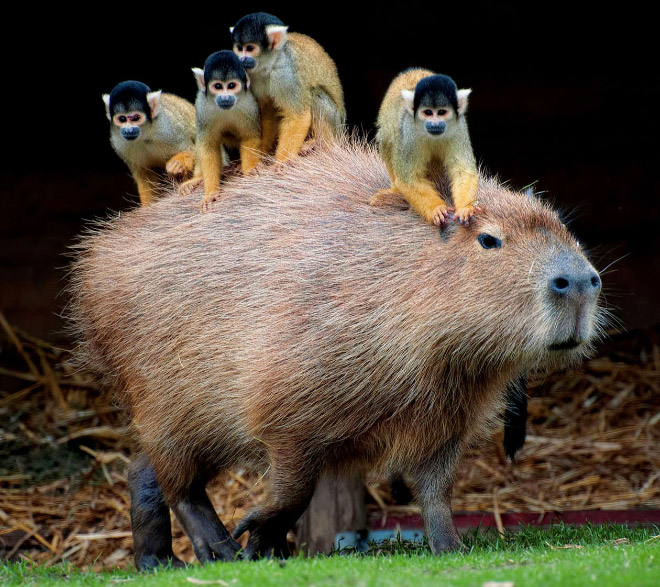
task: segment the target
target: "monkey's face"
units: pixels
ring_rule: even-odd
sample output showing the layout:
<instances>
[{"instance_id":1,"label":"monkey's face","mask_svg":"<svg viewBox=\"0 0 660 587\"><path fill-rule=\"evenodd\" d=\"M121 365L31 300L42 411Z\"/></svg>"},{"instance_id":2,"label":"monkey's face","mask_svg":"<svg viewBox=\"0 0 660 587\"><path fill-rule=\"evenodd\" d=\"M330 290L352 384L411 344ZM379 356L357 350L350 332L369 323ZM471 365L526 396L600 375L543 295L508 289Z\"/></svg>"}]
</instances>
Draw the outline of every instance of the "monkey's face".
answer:
<instances>
[{"instance_id":1,"label":"monkey's face","mask_svg":"<svg viewBox=\"0 0 660 587\"><path fill-rule=\"evenodd\" d=\"M247 70L255 71L258 70L259 63L259 59L263 52L261 45L255 42L250 42L246 43L235 43L233 47L234 52L239 58L243 67Z\"/></svg>"},{"instance_id":2,"label":"monkey's face","mask_svg":"<svg viewBox=\"0 0 660 587\"><path fill-rule=\"evenodd\" d=\"M115 113L112 119L113 125L119 128L123 138L129 141L132 141L140 137L142 133L142 126L147 119L144 113L137 111L131 111L129 112L121 112Z\"/></svg>"},{"instance_id":3,"label":"monkey's face","mask_svg":"<svg viewBox=\"0 0 660 587\"><path fill-rule=\"evenodd\" d=\"M207 88L207 94L213 97L218 107L225 110L231 109L235 105L238 94L243 91L243 84L239 79L233 78L228 80L223 80L215 79L210 81Z\"/></svg>"},{"instance_id":4,"label":"monkey's face","mask_svg":"<svg viewBox=\"0 0 660 587\"><path fill-rule=\"evenodd\" d=\"M420 105L417 112L417 118L423 126L427 134L433 137L438 137L445 134L455 118L453 110L451 106L435 107Z\"/></svg>"}]
</instances>

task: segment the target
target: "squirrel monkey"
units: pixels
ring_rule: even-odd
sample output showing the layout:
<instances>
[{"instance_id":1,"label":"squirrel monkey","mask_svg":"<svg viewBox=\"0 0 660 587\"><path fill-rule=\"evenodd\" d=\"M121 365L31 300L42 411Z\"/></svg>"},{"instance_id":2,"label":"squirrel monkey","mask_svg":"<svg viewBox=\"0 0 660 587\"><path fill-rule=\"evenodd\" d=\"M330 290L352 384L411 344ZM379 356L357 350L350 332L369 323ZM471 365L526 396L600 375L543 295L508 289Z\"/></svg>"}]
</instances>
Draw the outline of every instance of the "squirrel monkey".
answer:
<instances>
[{"instance_id":1,"label":"squirrel monkey","mask_svg":"<svg viewBox=\"0 0 660 587\"><path fill-rule=\"evenodd\" d=\"M227 162L225 147L239 150L242 172L246 174L253 170L260 162L261 130L259 108L256 100L249 90L250 82L239 59L232 51L227 50L213 53L207 59L203 69L192 68L199 88L195 104L196 112L196 153L197 165L195 176L203 178L205 189L203 204L209 203L217 195L223 167Z\"/></svg>"},{"instance_id":2,"label":"squirrel monkey","mask_svg":"<svg viewBox=\"0 0 660 587\"><path fill-rule=\"evenodd\" d=\"M191 173L194 167L195 109L189 102L177 96L159 91L152 92L148 86L138 81L125 81L118 84L110 93L102 96L106 109L106 115L111 124L110 139L113 149L128 166L137 185L141 206L148 206L155 197L154 186L158 178L158 173L163 170L172 177L182 178Z\"/></svg>"},{"instance_id":3,"label":"squirrel monkey","mask_svg":"<svg viewBox=\"0 0 660 587\"><path fill-rule=\"evenodd\" d=\"M369 201L375 206L398 191L418 213L429 222L438 226L445 223L453 210L435 188L435 181L445 174L449 182L456 220L467 223L477 209L476 195L478 184L478 172L470 141L465 115L470 89L458 89L450 77L422 69L410 69L398 75L390 85L379 111L377 140L391 180L391 189L378 191Z\"/></svg>"},{"instance_id":4,"label":"squirrel monkey","mask_svg":"<svg viewBox=\"0 0 660 587\"><path fill-rule=\"evenodd\" d=\"M236 25L230 28L234 50L250 75L251 89L259 104L261 114L262 132L261 151L270 153L277 143L274 160L281 163L292 159L302 151L306 139L330 139L338 135L345 121L345 110L342 88L334 62L317 42L308 36L297 33L288 33L288 28L277 17L261 12L248 15L240 19Z\"/></svg>"}]
</instances>

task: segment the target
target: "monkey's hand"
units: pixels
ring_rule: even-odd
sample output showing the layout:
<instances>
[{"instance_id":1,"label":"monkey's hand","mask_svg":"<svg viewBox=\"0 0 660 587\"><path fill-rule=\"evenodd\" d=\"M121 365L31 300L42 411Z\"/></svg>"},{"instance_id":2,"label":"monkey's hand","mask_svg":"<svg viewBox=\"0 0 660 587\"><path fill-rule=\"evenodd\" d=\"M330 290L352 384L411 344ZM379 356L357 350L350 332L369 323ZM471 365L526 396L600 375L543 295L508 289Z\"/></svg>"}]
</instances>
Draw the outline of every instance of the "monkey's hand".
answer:
<instances>
[{"instance_id":1,"label":"monkey's hand","mask_svg":"<svg viewBox=\"0 0 660 587\"><path fill-rule=\"evenodd\" d=\"M373 207L388 208L399 210L406 210L410 208L409 204L402 194L392 189L381 189L372 196L369 201L369 205Z\"/></svg>"},{"instance_id":2,"label":"monkey's hand","mask_svg":"<svg viewBox=\"0 0 660 587\"><path fill-rule=\"evenodd\" d=\"M481 209L477 204L475 205L470 204L458 209L454 215L453 220L459 221L462 225L467 225L474 214L481 211Z\"/></svg>"},{"instance_id":3,"label":"monkey's hand","mask_svg":"<svg viewBox=\"0 0 660 587\"><path fill-rule=\"evenodd\" d=\"M195 177L184 182L179 186L178 191L180 196L186 197L192 194L195 189L203 183L203 177Z\"/></svg>"},{"instance_id":4,"label":"monkey's hand","mask_svg":"<svg viewBox=\"0 0 660 587\"><path fill-rule=\"evenodd\" d=\"M194 166L194 157L192 153L188 152L181 152L176 154L168 160L165 166L165 171L172 176L182 176L193 172Z\"/></svg>"},{"instance_id":5,"label":"monkey's hand","mask_svg":"<svg viewBox=\"0 0 660 587\"><path fill-rule=\"evenodd\" d=\"M451 215L453 211L451 207L446 204L442 204L435 207L432 212L433 223L437 226L441 226L445 224Z\"/></svg>"}]
</instances>

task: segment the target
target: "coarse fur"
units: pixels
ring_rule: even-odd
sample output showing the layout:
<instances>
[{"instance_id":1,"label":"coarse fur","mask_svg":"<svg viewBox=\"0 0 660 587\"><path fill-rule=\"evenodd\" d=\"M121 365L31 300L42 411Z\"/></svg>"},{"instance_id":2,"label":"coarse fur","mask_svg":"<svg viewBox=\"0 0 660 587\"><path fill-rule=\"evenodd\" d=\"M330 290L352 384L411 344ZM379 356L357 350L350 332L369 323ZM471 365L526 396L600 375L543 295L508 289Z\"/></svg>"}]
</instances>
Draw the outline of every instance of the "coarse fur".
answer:
<instances>
[{"instance_id":1,"label":"coarse fur","mask_svg":"<svg viewBox=\"0 0 660 587\"><path fill-rule=\"evenodd\" d=\"M279 162L287 161L301 152L305 139L326 141L337 137L343 130L346 115L342 89L335 63L317 41L304 34L286 32L286 27L280 26L282 38L276 48L264 43L268 40L267 27L261 13L243 17L232 30L235 52L237 44L256 43L260 45L260 53L255 60L255 66L249 70L252 91L259 103L264 129L262 140L262 151L268 153L276 147L275 160ZM272 22L282 23L278 18Z\"/></svg>"},{"instance_id":2,"label":"coarse fur","mask_svg":"<svg viewBox=\"0 0 660 587\"><path fill-rule=\"evenodd\" d=\"M453 205L457 217L463 222L467 222L474 212L477 201L478 172L471 144L464 110L454 108L454 104L460 104L453 82L445 76L439 76L426 69L409 69L395 78L388 89L379 110L377 140L390 177L391 187L375 195L374 203L391 191L401 193L415 210L430 223L443 224ZM428 134L419 118L420 102L430 90L430 85L426 81L445 77L452 85L438 84L441 89L451 88L455 95L445 97L447 106L454 113L446 124L446 130L439 137ZM434 183L444 175L449 185L443 198ZM414 92L414 110L410 112L401 92ZM439 106L431 94L428 106Z\"/></svg>"},{"instance_id":3,"label":"coarse fur","mask_svg":"<svg viewBox=\"0 0 660 587\"><path fill-rule=\"evenodd\" d=\"M195 200L172 196L96 227L79 242L72 271L70 315L79 341L78 354L81 363L106 377L130 410L142 447L149 458L167 503L175 508L224 468L242 466L269 472L270 494L265 504L243 522L239 530L251 529L247 552L252 556L277 546L307 503L321 472L383 466L412 478L434 552L456 547L459 542L450 512L451 484L462 451L501 410L507 385L529 371L564 367L585 357L598 335L602 320L595 295L565 300L549 294L548 283L559 271L593 272L577 242L546 203L499 186L494 180L481 177L479 197L484 209L467 228L452 223L442 230L429 226L411 212L368 206L369 195L388 184L387 172L374 148L344 140L276 172L271 167L226 182L222 198L201 215ZM502 246L485 250L477 238L486 233L500 239ZM267 521L276 519L284 530L272 539ZM251 210L258 205L268 222L255 222Z\"/></svg>"},{"instance_id":4,"label":"coarse fur","mask_svg":"<svg viewBox=\"0 0 660 587\"><path fill-rule=\"evenodd\" d=\"M141 134L137 139L129 141L123 137L119 128L111 122L110 142L117 155L126 163L137 185L142 206L148 206L156 197L155 186L158 182L160 173L165 171L172 176L183 178L194 170L195 108L186 100L175 95L164 93L159 96L159 103L155 113L145 112L149 119L141 126Z\"/></svg>"}]
</instances>

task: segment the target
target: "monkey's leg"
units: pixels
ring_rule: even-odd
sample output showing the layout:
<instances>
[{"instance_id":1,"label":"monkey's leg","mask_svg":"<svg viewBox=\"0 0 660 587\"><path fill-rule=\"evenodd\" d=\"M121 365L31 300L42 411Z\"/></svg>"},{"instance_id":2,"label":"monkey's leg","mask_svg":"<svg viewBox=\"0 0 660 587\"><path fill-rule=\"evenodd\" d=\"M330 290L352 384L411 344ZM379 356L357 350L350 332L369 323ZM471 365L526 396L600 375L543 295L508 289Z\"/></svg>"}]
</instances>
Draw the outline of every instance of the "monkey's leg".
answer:
<instances>
[{"instance_id":1,"label":"monkey's leg","mask_svg":"<svg viewBox=\"0 0 660 587\"><path fill-rule=\"evenodd\" d=\"M234 537L238 538L246 531L251 532L243 555L245 559L252 560L263 556L288 557L289 553L286 536L288 532L309 505L318 481L321 470L322 458L318 455L289 452L278 455L271 455L270 484L268 499L266 503L251 510L239 524L234 532Z\"/></svg>"},{"instance_id":2,"label":"monkey's leg","mask_svg":"<svg viewBox=\"0 0 660 587\"><path fill-rule=\"evenodd\" d=\"M312 117L310 109L300 114L287 113L283 118L280 124L280 132L278 144L275 156L277 162L282 163L294 158L299 154L310 129Z\"/></svg>"},{"instance_id":3,"label":"monkey's leg","mask_svg":"<svg viewBox=\"0 0 660 587\"><path fill-rule=\"evenodd\" d=\"M131 462L128 472L128 480L131 503L130 511L134 550L134 559L137 570L146 570L170 563L175 567L185 566L183 562L174 556L172 549L172 539L169 508L165 502L162 492L157 483L154 470L146 454L140 454Z\"/></svg>"},{"instance_id":4,"label":"monkey's leg","mask_svg":"<svg viewBox=\"0 0 660 587\"><path fill-rule=\"evenodd\" d=\"M261 110L261 144L260 149L262 153L269 154L272 152L276 145L279 132L279 118L271 106L266 105Z\"/></svg>"},{"instance_id":5,"label":"monkey's leg","mask_svg":"<svg viewBox=\"0 0 660 587\"><path fill-rule=\"evenodd\" d=\"M459 440L450 440L434 458L419 466L413 474L417 496L425 526L427 535L432 552L437 553L460 548L461 541L452 517L451 504L452 487L454 482L455 473L461 453Z\"/></svg>"},{"instance_id":6,"label":"monkey's leg","mask_svg":"<svg viewBox=\"0 0 660 587\"><path fill-rule=\"evenodd\" d=\"M468 222L478 209L477 195L478 185L478 174L476 170L470 170L460 167L450 172L451 189L455 210L455 218L464 223Z\"/></svg>"},{"instance_id":7,"label":"monkey's leg","mask_svg":"<svg viewBox=\"0 0 660 587\"><path fill-rule=\"evenodd\" d=\"M247 139L241 142L239 149L242 173L245 175L252 171L259 163L261 158L261 154L260 150L261 146L261 138L256 138L254 139Z\"/></svg>"},{"instance_id":8,"label":"monkey's leg","mask_svg":"<svg viewBox=\"0 0 660 587\"><path fill-rule=\"evenodd\" d=\"M195 166L194 153L187 151L182 151L171 157L167 162L164 170L171 176L179 177L180 176L185 176L193 172Z\"/></svg>"},{"instance_id":9,"label":"monkey's leg","mask_svg":"<svg viewBox=\"0 0 660 587\"><path fill-rule=\"evenodd\" d=\"M426 179L420 179L413 183L405 183L397 179L393 184L394 190L400 192L405 198L411 206L415 210L430 223L438 226L445 223L449 216L452 208L441 198L438 192L430 181Z\"/></svg>"},{"instance_id":10,"label":"monkey's leg","mask_svg":"<svg viewBox=\"0 0 660 587\"><path fill-rule=\"evenodd\" d=\"M172 508L178 520L191 542L196 556L200 563L210 562L216 560L231 561L236 558L236 553L240 550L240 546L231 536L218 517L208 497L204 485L198 484L192 487L188 496L178 501Z\"/></svg>"},{"instance_id":11,"label":"monkey's leg","mask_svg":"<svg viewBox=\"0 0 660 587\"><path fill-rule=\"evenodd\" d=\"M156 195L155 187L156 175L145 169L140 169L133 172L133 176L136 183L141 204L143 207L148 206L152 203Z\"/></svg>"},{"instance_id":12,"label":"monkey's leg","mask_svg":"<svg viewBox=\"0 0 660 587\"><path fill-rule=\"evenodd\" d=\"M223 160L221 147L205 144L201 144L198 150L200 167L204 181L204 193L203 204L207 204L211 202L219 192L219 186L222 176L222 170Z\"/></svg>"}]
</instances>

